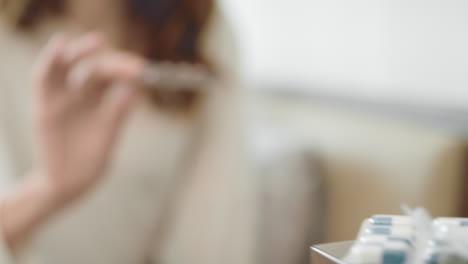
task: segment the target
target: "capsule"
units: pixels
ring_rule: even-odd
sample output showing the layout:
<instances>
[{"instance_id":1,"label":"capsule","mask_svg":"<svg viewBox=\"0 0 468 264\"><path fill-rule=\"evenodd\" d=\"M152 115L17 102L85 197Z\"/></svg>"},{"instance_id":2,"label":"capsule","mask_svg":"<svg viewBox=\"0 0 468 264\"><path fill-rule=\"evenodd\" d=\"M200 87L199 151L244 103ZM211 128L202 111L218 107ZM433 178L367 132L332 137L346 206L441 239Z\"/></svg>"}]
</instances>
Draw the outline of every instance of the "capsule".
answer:
<instances>
[{"instance_id":1,"label":"capsule","mask_svg":"<svg viewBox=\"0 0 468 264\"><path fill-rule=\"evenodd\" d=\"M364 244L382 244L393 241L397 241L402 242L408 245L409 246L413 246L413 241L414 241L413 237L399 237L383 235L375 234L371 234L367 235L364 235L358 238L358 241Z\"/></svg>"},{"instance_id":2,"label":"capsule","mask_svg":"<svg viewBox=\"0 0 468 264\"><path fill-rule=\"evenodd\" d=\"M400 242L387 242L383 244L369 244L357 243L353 245L348 254L344 260L347 263L357 263L361 264L366 263L397 264L402 264L406 263L409 258L410 252L409 247L407 244Z\"/></svg>"},{"instance_id":3,"label":"capsule","mask_svg":"<svg viewBox=\"0 0 468 264\"><path fill-rule=\"evenodd\" d=\"M411 226L373 226L363 225L360 232L359 236L372 235L383 235L392 237L411 238L414 236L415 231L413 227Z\"/></svg>"},{"instance_id":4,"label":"capsule","mask_svg":"<svg viewBox=\"0 0 468 264\"><path fill-rule=\"evenodd\" d=\"M457 227L468 227L468 218L458 218L452 217L454 218L446 217L440 217L442 218L437 218L433 220L433 226L438 226Z\"/></svg>"},{"instance_id":5,"label":"capsule","mask_svg":"<svg viewBox=\"0 0 468 264\"><path fill-rule=\"evenodd\" d=\"M412 218L408 216L396 215L373 215L369 220L369 222L373 225L385 226L404 225L412 225L415 223L414 222Z\"/></svg>"}]
</instances>

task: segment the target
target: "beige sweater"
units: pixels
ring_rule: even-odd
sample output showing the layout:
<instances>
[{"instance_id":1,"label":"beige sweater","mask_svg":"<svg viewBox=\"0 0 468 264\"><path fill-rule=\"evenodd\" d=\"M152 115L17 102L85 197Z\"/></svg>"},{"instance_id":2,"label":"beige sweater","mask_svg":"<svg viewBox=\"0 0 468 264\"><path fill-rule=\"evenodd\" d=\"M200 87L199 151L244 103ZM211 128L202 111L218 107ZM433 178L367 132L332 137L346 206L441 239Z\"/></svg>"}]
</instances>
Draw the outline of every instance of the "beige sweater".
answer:
<instances>
[{"instance_id":1,"label":"beige sweater","mask_svg":"<svg viewBox=\"0 0 468 264\"><path fill-rule=\"evenodd\" d=\"M255 236L255 198L253 194L254 182L247 172L239 122L240 92L236 84L234 44L222 18L218 15L214 19L206 36L206 52L224 72L223 81L215 85L209 94L201 114L192 120L180 119L155 109L149 102L142 102L135 110L127 125L108 176L92 193L61 214L38 235L33 249L37 254L34 263L62 263L113 264L144 263L144 259L152 258L153 263L188 263L197 264L240 263L244 264L253 263ZM52 32L61 29L56 25L48 26L34 35L22 36L12 32L4 25L0 25L0 181L5 187L14 182L30 168L34 159L31 123L30 93L27 78L31 65L39 51ZM7 263L8 252L4 247L0 254L0 263Z\"/></svg>"}]
</instances>

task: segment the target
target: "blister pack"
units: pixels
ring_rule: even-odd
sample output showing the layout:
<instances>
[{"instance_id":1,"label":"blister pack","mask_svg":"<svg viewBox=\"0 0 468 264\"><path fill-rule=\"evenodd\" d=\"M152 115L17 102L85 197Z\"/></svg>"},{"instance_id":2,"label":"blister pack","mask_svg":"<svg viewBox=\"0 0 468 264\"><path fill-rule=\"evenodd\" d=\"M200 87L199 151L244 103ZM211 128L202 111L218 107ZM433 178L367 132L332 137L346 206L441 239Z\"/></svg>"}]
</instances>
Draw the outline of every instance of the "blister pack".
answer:
<instances>
[{"instance_id":1,"label":"blister pack","mask_svg":"<svg viewBox=\"0 0 468 264\"><path fill-rule=\"evenodd\" d=\"M468 264L468 218L438 218L432 219L428 213L422 207L415 210L406 209L408 215L375 215L363 221L356 240L343 261L350 264Z\"/></svg>"}]
</instances>

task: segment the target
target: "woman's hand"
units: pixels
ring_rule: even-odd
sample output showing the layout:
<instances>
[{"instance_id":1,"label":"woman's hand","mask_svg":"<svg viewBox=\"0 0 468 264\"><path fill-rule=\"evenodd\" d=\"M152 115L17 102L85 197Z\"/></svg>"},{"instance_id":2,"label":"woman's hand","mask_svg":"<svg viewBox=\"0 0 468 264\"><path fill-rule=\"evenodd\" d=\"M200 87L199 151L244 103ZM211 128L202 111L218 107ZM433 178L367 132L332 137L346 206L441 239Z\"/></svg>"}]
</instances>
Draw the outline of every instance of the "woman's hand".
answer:
<instances>
[{"instance_id":1,"label":"woman's hand","mask_svg":"<svg viewBox=\"0 0 468 264\"><path fill-rule=\"evenodd\" d=\"M40 56L34 71L33 86L34 93L36 132L39 149L39 159L36 167L31 174L6 200L2 214L4 232L12 248L41 222L54 212L88 191L103 175L125 118L137 97L139 89L133 83L143 69L143 60L137 56L108 49L99 35L90 34L70 43L64 36L57 36L52 39Z\"/></svg>"},{"instance_id":2,"label":"woman's hand","mask_svg":"<svg viewBox=\"0 0 468 264\"><path fill-rule=\"evenodd\" d=\"M132 83L141 73L143 66L143 61L138 57L113 51L106 51L101 38L96 35L89 35L69 45L63 37L56 37L44 51L36 68L33 85L35 90L39 151L40 160L37 175L57 198L64 201L71 200L83 193L101 177L109 160L111 151L123 122L129 111L129 107L135 100L138 90Z\"/></svg>"}]
</instances>

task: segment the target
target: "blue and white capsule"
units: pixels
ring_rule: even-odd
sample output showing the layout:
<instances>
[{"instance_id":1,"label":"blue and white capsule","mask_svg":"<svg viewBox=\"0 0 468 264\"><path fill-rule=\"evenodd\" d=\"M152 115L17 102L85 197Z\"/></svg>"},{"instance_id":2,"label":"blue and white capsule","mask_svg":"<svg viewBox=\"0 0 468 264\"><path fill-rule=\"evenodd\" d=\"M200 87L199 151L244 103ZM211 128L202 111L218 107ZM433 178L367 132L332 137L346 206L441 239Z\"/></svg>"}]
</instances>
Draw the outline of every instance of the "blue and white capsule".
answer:
<instances>
[{"instance_id":1,"label":"blue and white capsule","mask_svg":"<svg viewBox=\"0 0 468 264\"><path fill-rule=\"evenodd\" d=\"M413 219L412 218L408 216L398 215L375 215L368 219L369 223L373 225L384 226L407 225L413 225L414 223Z\"/></svg>"},{"instance_id":2,"label":"blue and white capsule","mask_svg":"<svg viewBox=\"0 0 468 264\"><path fill-rule=\"evenodd\" d=\"M452 217L454 218L448 217L441 217L433 220L433 226L438 226L457 227L463 227L461 228L467 227L468 229L468 218L458 218Z\"/></svg>"},{"instance_id":3,"label":"blue and white capsule","mask_svg":"<svg viewBox=\"0 0 468 264\"><path fill-rule=\"evenodd\" d=\"M398 242L402 242L408 245L409 246L413 246L414 242L414 241L413 237L397 237L384 235L376 234L368 234L370 235L365 235L361 236L358 238L358 242L365 244L384 244L388 242L393 242L397 241Z\"/></svg>"},{"instance_id":4,"label":"blue and white capsule","mask_svg":"<svg viewBox=\"0 0 468 264\"><path fill-rule=\"evenodd\" d=\"M369 225L368 223L364 222L361 228L359 235L359 237L367 235L382 235L392 237L396 237L408 239L412 239L415 233L415 230L413 226L404 225L390 226L381 226Z\"/></svg>"},{"instance_id":5,"label":"blue and white capsule","mask_svg":"<svg viewBox=\"0 0 468 264\"><path fill-rule=\"evenodd\" d=\"M400 242L387 242L384 244L369 244L357 243L353 245L348 254L344 259L345 263L355 264L370 263L393 264L403 264L407 263L410 258L410 249L408 245L404 243Z\"/></svg>"}]
</instances>

